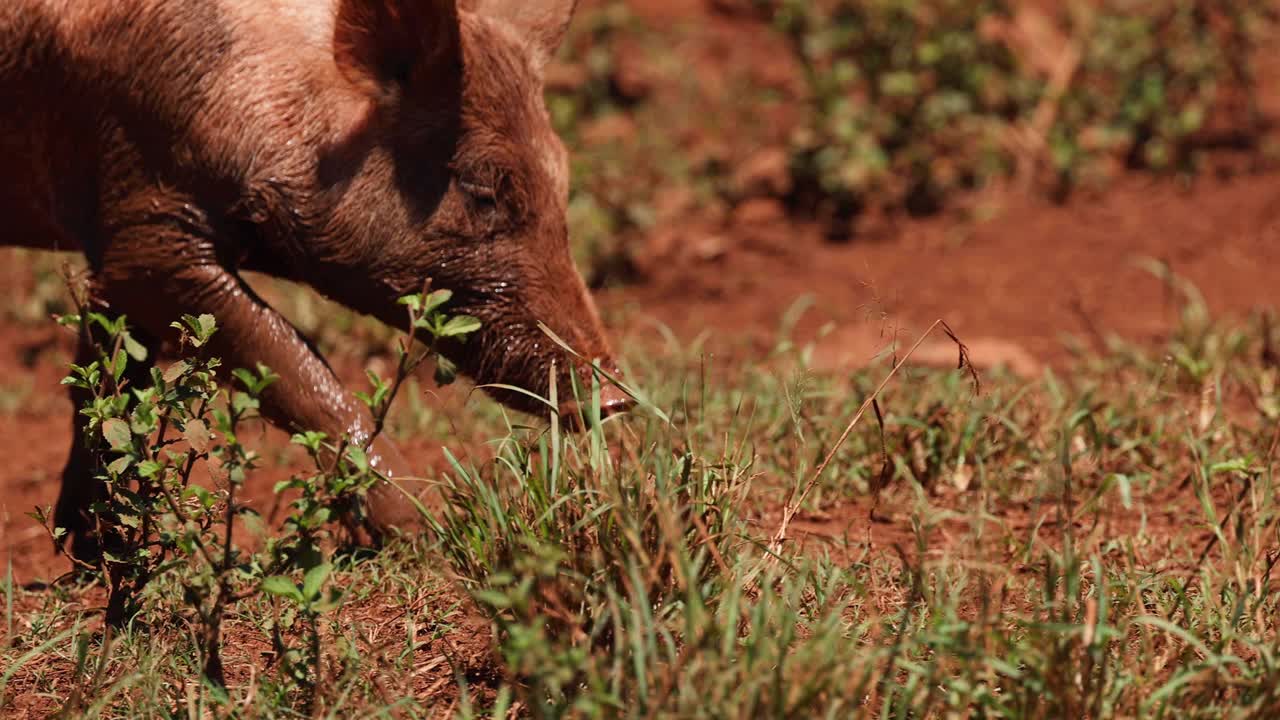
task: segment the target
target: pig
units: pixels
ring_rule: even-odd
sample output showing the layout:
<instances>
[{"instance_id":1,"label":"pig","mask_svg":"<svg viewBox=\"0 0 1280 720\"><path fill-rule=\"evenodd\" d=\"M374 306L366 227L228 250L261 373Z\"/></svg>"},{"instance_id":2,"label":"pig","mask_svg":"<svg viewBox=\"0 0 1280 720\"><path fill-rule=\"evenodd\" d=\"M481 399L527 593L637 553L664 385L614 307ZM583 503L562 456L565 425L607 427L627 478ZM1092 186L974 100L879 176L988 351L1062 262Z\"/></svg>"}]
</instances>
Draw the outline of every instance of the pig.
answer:
<instances>
[{"instance_id":1,"label":"pig","mask_svg":"<svg viewBox=\"0 0 1280 720\"><path fill-rule=\"evenodd\" d=\"M553 371L561 388L589 372L588 359L615 373L616 366L591 297L571 258L566 215L569 173L566 150L551 124L543 99L543 71L566 33L577 0L5 0L0 9L0 210L6 221L0 240L7 245L84 253L91 271L94 302L107 313L125 316L150 353L173 340L170 324L185 314L213 314L221 326L210 349L230 368L265 364L281 377L263 396L263 416L281 427L369 441L373 420L303 336L244 283L239 271L253 271L302 283L360 313L402 328L407 318L397 299L429 285L454 293L448 312L478 317L483 327L464 342L447 344L441 352L478 383L513 385L546 396ZM93 552L87 505L99 490L83 430L77 421L53 521L70 532L73 552ZM414 472L390 441L378 436L370 446L374 465L387 479L370 493L368 513L380 531L410 523L409 501L391 483ZM601 397L603 415L625 411L632 403L626 393L608 384ZM496 399L518 410L535 411L523 394L505 392ZM547 338L540 322L578 351L577 360ZM82 341L77 359L87 361L92 348Z\"/></svg>"}]
</instances>

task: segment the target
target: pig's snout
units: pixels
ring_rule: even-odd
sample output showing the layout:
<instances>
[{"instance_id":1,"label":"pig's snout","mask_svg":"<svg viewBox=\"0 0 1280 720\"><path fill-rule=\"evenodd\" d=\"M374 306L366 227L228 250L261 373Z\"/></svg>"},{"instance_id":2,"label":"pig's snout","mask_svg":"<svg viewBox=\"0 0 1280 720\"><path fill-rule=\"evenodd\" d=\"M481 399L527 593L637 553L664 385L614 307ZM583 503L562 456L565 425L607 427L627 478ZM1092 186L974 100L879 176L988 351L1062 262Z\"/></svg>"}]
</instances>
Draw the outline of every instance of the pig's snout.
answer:
<instances>
[{"instance_id":1,"label":"pig's snout","mask_svg":"<svg viewBox=\"0 0 1280 720\"><path fill-rule=\"evenodd\" d=\"M600 420L627 412L635 406L635 401L621 389L612 384L602 385L600 392ZM559 410L562 422L576 431L584 430L589 416L590 408L583 406L590 403L590 399L584 399L581 404L578 400L571 400L561 403Z\"/></svg>"}]
</instances>

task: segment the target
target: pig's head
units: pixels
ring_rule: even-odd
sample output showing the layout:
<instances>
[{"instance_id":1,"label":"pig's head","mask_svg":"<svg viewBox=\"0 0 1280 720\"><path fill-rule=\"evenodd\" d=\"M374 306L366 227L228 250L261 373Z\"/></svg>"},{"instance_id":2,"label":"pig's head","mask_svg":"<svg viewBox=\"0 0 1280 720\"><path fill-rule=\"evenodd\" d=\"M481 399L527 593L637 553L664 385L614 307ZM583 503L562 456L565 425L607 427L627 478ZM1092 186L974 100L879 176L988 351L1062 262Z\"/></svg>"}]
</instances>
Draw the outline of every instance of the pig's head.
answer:
<instances>
[{"instance_id":1,"label":"pig's head","mask_svg":"<svg viewBox=\"0 0 1280 720\"><path fill-rule=\"evenodd\" d=\"M323 171L342 176L333 235L351 238L354 248L336 251L330 259L331 284L346 282L345 296L390 324L404 324L404 308L394 304L397 297L420 290L424 282L454 292L448 311L478 317L483 328L463 342L447 344L442 351L478 384L512 384L546 398L553 366L561 398L571 397L570 380L587 378L588 364L570 357L538 327L542 322L587 360L597 360L609 371L616 369L595 306L571 258L566 215L569 167L566 150L553 129L543 99L543 71L566 31L577 0L459 0L392 0L338 0L333 59L356 100ZM608 415L626 409L631 403L621 391L606 388L601 409ZM543 411L521 393L497 391L490 393L516 409Z\"/></svg>"}]
</instances>

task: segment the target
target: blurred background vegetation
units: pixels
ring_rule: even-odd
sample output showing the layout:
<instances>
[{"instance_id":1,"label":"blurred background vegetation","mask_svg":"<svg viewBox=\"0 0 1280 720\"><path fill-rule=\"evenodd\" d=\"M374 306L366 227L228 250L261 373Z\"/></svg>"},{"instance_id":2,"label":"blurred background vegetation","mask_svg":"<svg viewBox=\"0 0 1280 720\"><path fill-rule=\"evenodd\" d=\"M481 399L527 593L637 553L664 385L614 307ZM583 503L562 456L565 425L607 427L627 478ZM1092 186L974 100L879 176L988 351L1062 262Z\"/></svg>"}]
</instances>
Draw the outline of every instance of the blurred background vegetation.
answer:
<instances>
[{"instance_id":1,"label":"blurred background vegetation","mask_svg":"<svg viewBox=\"0 0 1280 720\"><path fill-rule=\"evenodd\" d=\"M983 200L1013 191L1063 202L1069 195L1102 191L1126 171L1187 176L1255 171L1278 156L1264 108L1272 78L1259 60L1275 49L1276 4L1237 0L748 0L705 0L703 12L663 12L664 2L586 2L559 64L550 72L549 101L556 124L576 153L572 224L580 260L595 287L641 279L656 264L685 252L715 254L717 247L681 248L669 228L676 221L729 229L778 218L817 225L830 240L845 241L883 221L953 212L975 216L988 211Z\"/></svg>"}]
</instances>

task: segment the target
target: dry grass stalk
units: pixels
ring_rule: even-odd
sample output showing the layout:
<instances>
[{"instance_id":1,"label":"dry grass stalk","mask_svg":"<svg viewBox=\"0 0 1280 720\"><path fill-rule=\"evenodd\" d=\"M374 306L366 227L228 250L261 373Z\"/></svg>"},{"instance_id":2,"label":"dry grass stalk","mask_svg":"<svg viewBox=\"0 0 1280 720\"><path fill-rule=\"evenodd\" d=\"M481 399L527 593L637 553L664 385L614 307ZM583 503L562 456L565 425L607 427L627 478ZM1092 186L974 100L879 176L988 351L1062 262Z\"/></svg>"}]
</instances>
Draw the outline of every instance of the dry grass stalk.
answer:
<instances>
[{"instance_id":1,"label":"dry grass stalk","mask_svg":"<svg viewBox=\"0 0 1280 720\"><path fill-rule=\"evenodd\" d=\"M957 347L958 351L957 369L967 370L972 377L975 393L980 393L981 387L979 377L970 360L967 346L961 341L944 320L938 319L925 331L901 358L895 358L893 367L873 392L861 405L837 440L798 495L793 488L784 507L782 520L768 547L770 556L775 562L785 542L790 524L836 455L868 410L874 407L878 411L878 399L898 372L929 337L940 328Z\"/></svg>"}]
</instances>

